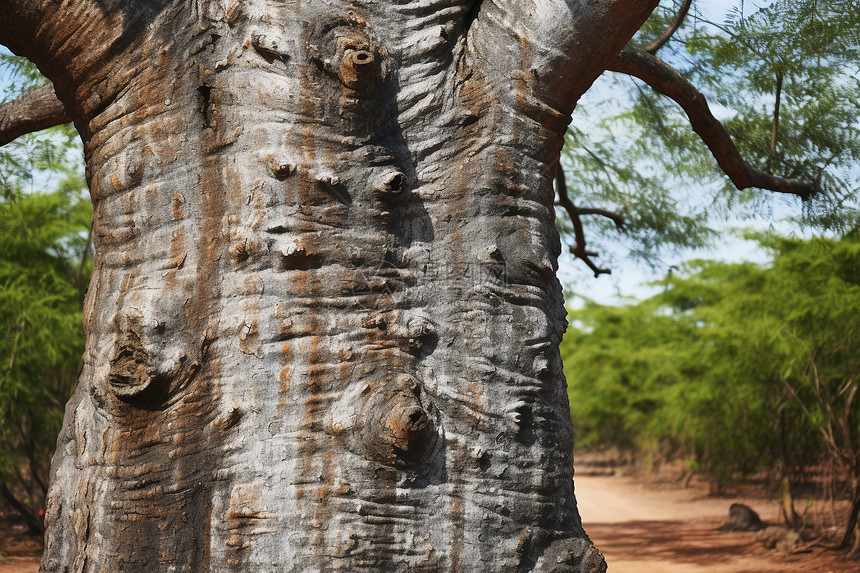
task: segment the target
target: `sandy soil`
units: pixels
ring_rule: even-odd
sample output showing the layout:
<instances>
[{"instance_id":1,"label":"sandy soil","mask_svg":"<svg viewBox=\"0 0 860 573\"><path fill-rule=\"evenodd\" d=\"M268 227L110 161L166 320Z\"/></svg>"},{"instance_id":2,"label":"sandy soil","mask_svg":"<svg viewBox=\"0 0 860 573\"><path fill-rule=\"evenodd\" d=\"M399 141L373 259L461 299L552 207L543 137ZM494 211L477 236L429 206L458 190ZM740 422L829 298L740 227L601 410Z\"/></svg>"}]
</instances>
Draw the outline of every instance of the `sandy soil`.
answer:
<instances>
[{"instance_id":1,"label":"sandy soil","mask_svg":"<svg viewBox=\"0 0 860 573\"><path fill-rule=\"evenodd\" d=\"M606 558L611 573L796 573L812 571L816 573L860 573L860 563L842 561L839 553L819 547L810 548L808 552L791 554L765 548L752 532L721 532L716 530L727 519L729 506L734 502L745 503L757 511L763 520L770 523L777 523L778 507L775 502L755 497L710 497L701 489L659 488L646 485L629 477L577 475L575 479L580 510L586 530Z\"/></svg>"},{"instance_id":2,"label":"sandy soil","mask_svg":"<svg viewBox=\"0 0 860 573\"><path fill-rule=\"evenodd\" d=\"M0 522L0 573L38 573L39 565L42 550L41 545L32 538L24 534L22 526L3 527Z\"/></svg>"},{"instance_id":3,"label":"sandy soil","mask_svg":"<svg viewBox=\"0 0 860 573\"><path fill-rule=\"evenodd\" d=\"M730 533L715 530L726 520L730 503L739 502L752 506L766 522L777 523L778 508L775 503L759 497L708 497L701 488L684 489L650 486L629 477L577 475L576 484L580 510L587 531L606 557L611 573L860 573L860 564L841 561L839 553L816 547L805 553L787 555L776 550L765 549L755 538L756 533ZM38 573L40 546L19 533L8 529L0 539L0 573Z\"/></svg>"}]
</instances>

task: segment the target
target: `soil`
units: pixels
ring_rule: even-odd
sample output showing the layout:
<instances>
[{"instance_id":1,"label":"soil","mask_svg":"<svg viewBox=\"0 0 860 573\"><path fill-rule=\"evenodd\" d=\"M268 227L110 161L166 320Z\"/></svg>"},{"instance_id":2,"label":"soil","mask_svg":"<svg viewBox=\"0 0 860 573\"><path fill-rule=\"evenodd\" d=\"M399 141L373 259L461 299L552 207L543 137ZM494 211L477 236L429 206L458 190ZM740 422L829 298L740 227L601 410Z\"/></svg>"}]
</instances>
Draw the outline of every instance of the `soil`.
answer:
<instances>
[{"instance_id":1,"label":"soil","mask_svg":"<svg viewBox=\"0 0 860 573\"><path fill-rule=\"evenodd\" d=\"M760 487L743 489L729 496L708 496L707 485L699 483L687 488L663 483L655 484L628 476L606 475L582 475L578 473L575 480L577 498L585 529L606 558L609 573L796 573L813 571L817 573L860 573L860 562L844 560L841 552L821 546L803 547L793 553L778 549L767 549L754 532L731 532L717 530L727 520L731 503L743 503L753 508L767 524L779 524L779 510L777 502L768 498Z\"/></svg>"},{"instance_id":2,"label":"soil","mask_svg":"<svg viewBox=\"0 0 860 573\"><path fill-rule=\"evenodd\" d=\"M731 503L745 503L754 509L766 523L778 523L778 505L757 488L736 491L733 496L709 497L706 485L699 483L687 488L618 475L589 475L579 472L576 478L577 497L584 525L591 538L606 557L610 573L796 573L813 571L817 573L860 573L860 563L843 560L840 552L812 546L803 552L788 553L777 549L768 549L756 539L756 532L724 532L716 529L726 521ZM38 573L41 545L25 534L23 527L0 523L0 573Z\"/></svg>"},{"instance_id":3,"label":"soil","mask_svg":"<svg viewBox=\"0 0 860 573\"><path fill-rule=\"evenodd\" d=\"M27 534L24 525L10 524L0 516L0 573L37 573L42 553L42 546L39 540Z\"/></svg>"}]
</instances>

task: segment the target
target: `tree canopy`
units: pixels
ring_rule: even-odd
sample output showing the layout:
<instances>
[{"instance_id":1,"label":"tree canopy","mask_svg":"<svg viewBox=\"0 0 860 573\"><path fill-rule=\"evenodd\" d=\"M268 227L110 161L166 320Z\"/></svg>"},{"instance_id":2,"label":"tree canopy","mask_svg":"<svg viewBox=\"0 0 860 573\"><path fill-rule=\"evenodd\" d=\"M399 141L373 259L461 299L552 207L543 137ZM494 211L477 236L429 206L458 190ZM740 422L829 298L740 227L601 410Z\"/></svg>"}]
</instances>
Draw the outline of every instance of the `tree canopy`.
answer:
<instances>
[{"instance_id":1,"label":"tree canopy","mask_svg":"<svg viewBox=\"0 0 860 573\"><path fill-rule=\"evenodd\" d=\"M689 98L649 76L631 74L632 66L614 66L579 104L570 127L562 163L567 172L568 193L575 210L560 206L563 221L577 212L591 251L611 255L626 250L639 259L654 260L667 250L705 246L718 240L714 228L722 222L790 215L797 224L818 232L845 233L860 224L857 198L860 187L860 107L858 69L860 41L860 8L855 0L774 1L752 11L740 2L719 22L705 20L689 2L663 2L629 45L654 53L679 72L678 82L688 82ZM791 194L762 194L738 173L724 141L717 142L719 129L706 118L705 97L749 167L786 180L806 180L815 191L806 202ZM573 224L563 222L567 240L574 250L577 238ZM612 263L599 266L608 271Z\"/></svg>"},{"instance_id":2,"label":"tree canopy","mask_svg":"<svg viewBox=\"0 0 860 573\"><path fill-rule=\"evenodd\" d=\"M733 474L767 470L775 478L786 477L795 482L817 464L829 464L848 487L851 499L856 501L860 479L860 412L856 397L860 380L860 235L853 233L843 239L802 240L760 235L760 243L774 255L769 265L733 264L702 260L690 262L681 272L671 273L660 283L663 292L636 304L619 307L591 305L571 313L572 324L562 344L572 410L580 446L601 445L650 453L655 456L680 456L711 477L717 485Z\"/></svg>"}]
</instances>

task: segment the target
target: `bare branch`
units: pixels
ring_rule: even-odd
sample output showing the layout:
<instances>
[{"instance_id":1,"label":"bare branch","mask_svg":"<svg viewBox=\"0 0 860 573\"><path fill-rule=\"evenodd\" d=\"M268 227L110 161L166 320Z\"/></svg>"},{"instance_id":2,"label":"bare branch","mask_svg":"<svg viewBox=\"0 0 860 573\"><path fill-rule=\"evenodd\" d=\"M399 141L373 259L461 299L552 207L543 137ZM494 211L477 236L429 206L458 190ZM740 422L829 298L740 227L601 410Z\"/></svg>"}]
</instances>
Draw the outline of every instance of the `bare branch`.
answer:
<instances>
[{"instance_id":1,"label":"bare branch","mask_svg":"<svg viewBox=\"0 0 860 573\"><path fill-rule=\"evenodd\" d=\"M646 52L653 55L662 47L667 43L674 34L680 27L686 16L692 3L692 0L684 0L675 17L667 29L654 42L642 49Z\"/></svg>"},{"instance_id":2,"label":"bare branch","mask_svg":"<svg viewBox=\"0 0 860 573\"><path fill-rule=\"evenodd\" d=\"M756 187L776 192L796 195L806 200L821 190L817 182L781 178L754 168L743 159L722 123L714 117L704 96L675 70L658 58L640 49L625 46L615 62L607 68L611 71L624 73L641 79L658 92L670 98L680 105L687 115L694 130L708 147L720 167L738 189Z\"/></svg>"},{"instance_id":3,"label":"bare branch","mask_svg":"<svg viewBox=\"0 0 860 573\"><path fill-rule=\"evenodd\" d=\"M616 228L620 230L624 228L625 221L624 220L624 216L620 213L600 208L577 208L580 215L598 215L612 220L616 226Z\"/></svg>"},{"instance_id":4,"label":"bare branch","mask_svg":"<svg viewBox=\"0 0 860 573\"><path fill-rule=\"evenodd\" d=\"M62 103L57 99L52 86L48 85L25 94L17 99L0 106L0 146L4 145L20 136L65 123L71 121L66 112Z\"/></svg>"},{"instance_id":5,"label":"bare branch","mask_svg":"<svg viewBox=\"0 0 860 573\"><path fill-rule=\"evenodd\" d=\"M569 196L561 163L559 162L556 168L556 191L559 199L558 203L565 209L573 225L574 230L575 244L569 248L571 254L583 261L594 273L595 278L602 274L611 274L611 269L600 268L590 259L598 254L587 250L581 215L586 214L604 214L596 212L603 210L595 209L582 210L575 206ZM623 225L623 218L618 214L612 213L611 217L619 228Z\"/></svg>"}]
</instances>

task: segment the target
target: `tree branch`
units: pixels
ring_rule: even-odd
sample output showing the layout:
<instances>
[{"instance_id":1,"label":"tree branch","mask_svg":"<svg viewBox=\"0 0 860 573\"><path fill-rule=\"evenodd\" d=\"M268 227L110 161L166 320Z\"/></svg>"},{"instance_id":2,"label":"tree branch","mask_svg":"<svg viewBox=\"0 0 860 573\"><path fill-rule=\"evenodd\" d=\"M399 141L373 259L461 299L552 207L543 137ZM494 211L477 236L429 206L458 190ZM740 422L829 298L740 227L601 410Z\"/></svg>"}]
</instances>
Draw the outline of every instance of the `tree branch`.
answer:
<instances>
[{"instance_id":1,"label":"tree branch","mask_svg":"<svg viewBox=\"0 0 860 573\"><path fill-rule=\"evenodd\" d=\"M608 218L613 221L616 226L616 228L620 230L624 228L624 216L620 213L600 208L577 208L579 215L599 215Z\"/></svg>"},{"instance_id":2,"label":"tree branch","mask_svg":"<svg viewBox=\"0 0 860 573\"><path fill-rule=\"evenodd\" d=\"M48 85L25 94L18 98L0 106L0 147L23 135L66 123L71 121L66 112L62 103L57 99L52 86Z\"/></svg>"},{"instance_id":3,"label":"tree branch","mask_svg":"<svg viewBox=\"0 0 860 573\"><path fill-rule=\"evenodd\" d=\"M575 244L569 247L569 252L581 260L594 272L595 278L602 274L611 274L611 269L600 268L592 261L592 257L596 257L598 253L587 250L581 215L599 214L612 219L618 228L623 228L623 216L606 210L590 208L584 209L577 208L569 197L563 169L560 161L556 168L556 190L558 197L558 204L566 210L574 229Z\"/></svg>"},{"instance_id":4,"label":"tree branch","mask_svg":"<svg viewBox=\"0 0 860 573\"><path fill-rule=\"evenodd\" d=\"M530 2L519 0L482 0L477 15L469 28L465 54L467 65L480 65L491 81L515 83L513 104L524 107L532 118L563 131L578 100L606 68L621 48L632 38L659 3L659 0L537 0ZM503 97L509 90L502 90Z\"/></svg>"},{"instance_id":5,"label":"tree branch","mask_svg":"<svg viewBox=\"0 0 860 573\"><path fill-rule=\"evenodd\" d=\"M668 42L684 21L692 3L692 0L684 0L675 17L667 29L656 39L650 44L642 49L646 52L653 55Z\"/></svg>"},{"instance_id":6,"label":"tree branch","mask_svg":"<svg viewBox=\"0 0 860 573\"><path fill-rule=\"evenodd\" d=\"M680 105L687 115L694 130L710 150L720 167L739 190L751 187L756 187L776 192L796 195L806 200L821 190L817 182L781 178L754 168L743 159L722 123L714 117L704 96L675 70L658 58L641 49L625 47L614 62L607 69L636 77L645 82L658 92L670 98Z\"/></svg>"}]
</instances>

